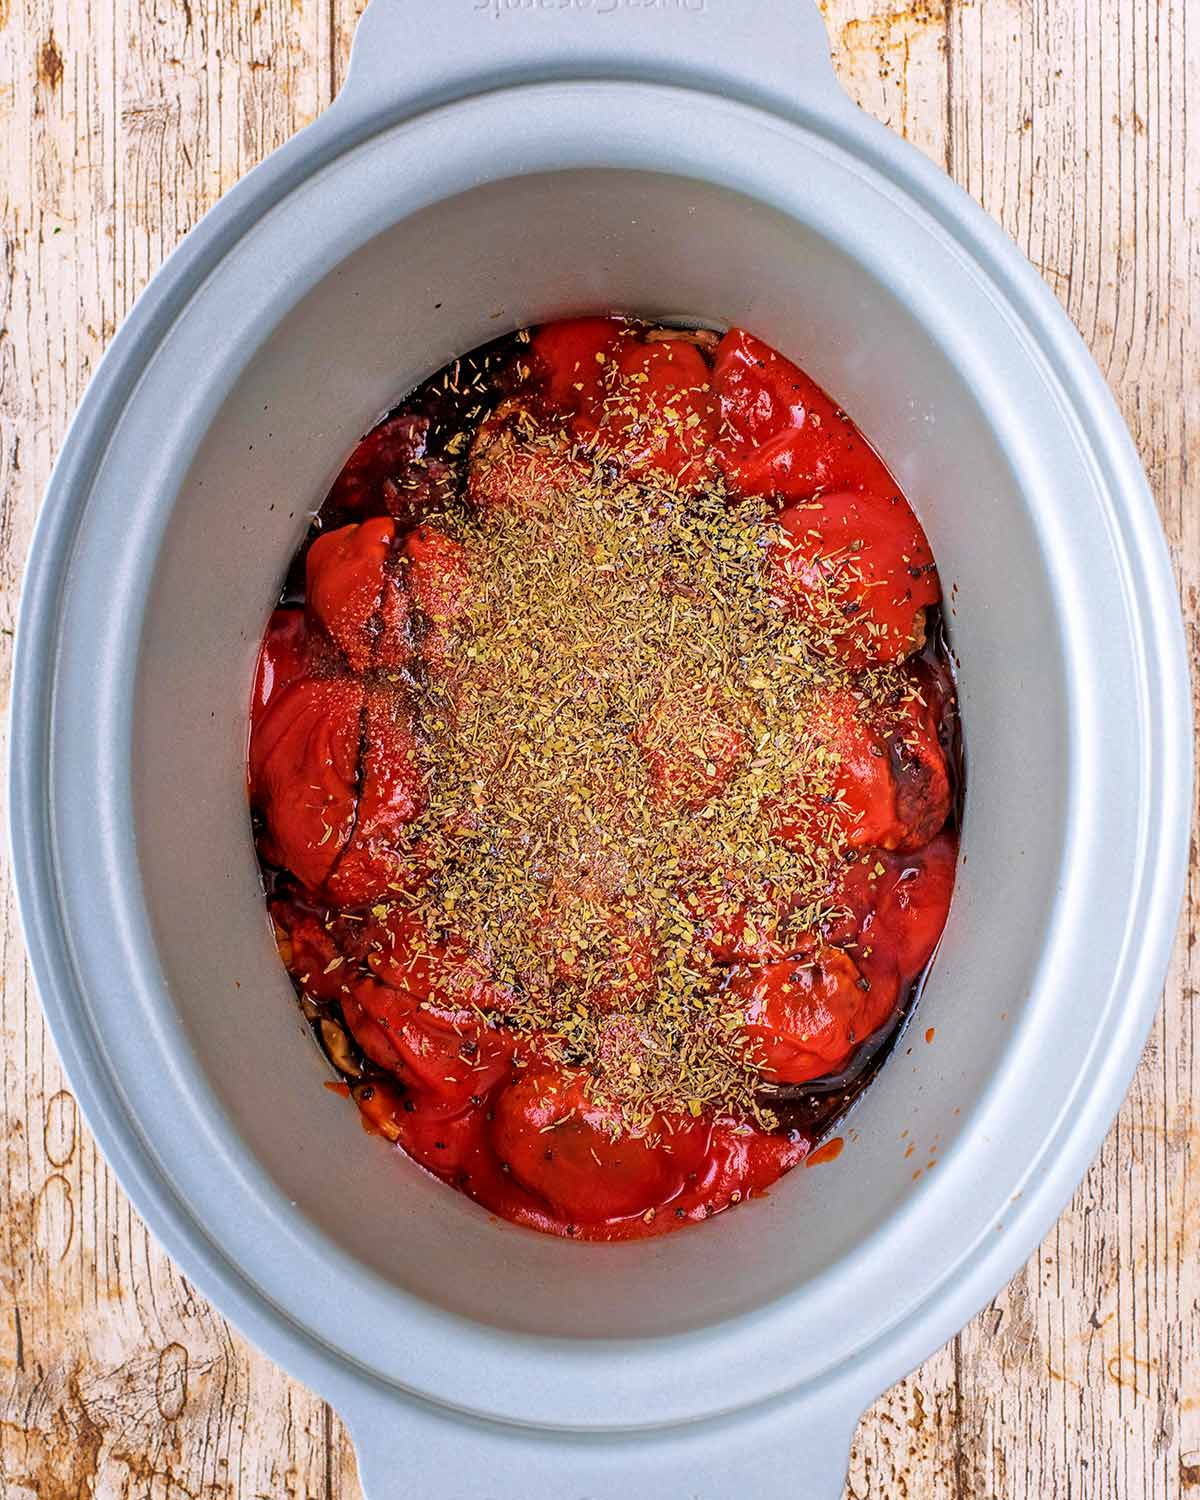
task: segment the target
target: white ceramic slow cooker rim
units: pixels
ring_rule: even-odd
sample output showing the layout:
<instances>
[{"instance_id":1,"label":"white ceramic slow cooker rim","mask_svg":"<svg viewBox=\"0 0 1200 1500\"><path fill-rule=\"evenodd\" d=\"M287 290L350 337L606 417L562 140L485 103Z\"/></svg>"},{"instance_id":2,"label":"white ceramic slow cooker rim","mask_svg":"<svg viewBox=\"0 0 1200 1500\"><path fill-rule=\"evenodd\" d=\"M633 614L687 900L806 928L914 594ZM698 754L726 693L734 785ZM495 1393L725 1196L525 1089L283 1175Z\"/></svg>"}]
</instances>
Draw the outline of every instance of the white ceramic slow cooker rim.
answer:
<instances>
[{"instance_id":1,"label":"white ceramic slow cooker rim","mask_svg":"<svg viewBox=\"0 0 1200 1500\"><path fill-rule=\"evenodd\" d=\"M906 1328L887 1331L887 1350L861 1351L856 1360L883 1372L861 1377L864 1398L950 1332L1019 1264L1087 1163L1128 1080L1154 1009L1154 989L1174 923L1185 848L1171 826L1174 817L1186 824L1189 739L1183 652L1169 567L1144 477L1107 391L1058 305L995 229L933 169L896 141L849 114L819 124L824 138L852 148L933 210L999 286L1025 326L1037 329L1042 357L1054 365L1055 385L1071 394L1082 446L1096 466L1099 490L1124 501L1108 518L1130 579L1129 602L1145 628L1138 644L1144 689L1146 750L1154 727L1159 730L1156 816L1146 815L1164 835L1157 859L1144 840L1146 908L1139 952L1131 953L1127 993L1137 998L1105 1039L1107 1052L1097 1086L1075 1115L1051 1172L1030 1188L994 1245L979 1250L935 1312L914 1310ZM76 988L62 934L56 931L49 829L42 826L47 715L51 682L25 663L55 659L53 595L66 570L72 529L87 493L87 480L140 372L142 347L156 349L167 325L229 245L304 176L307 156L338 152L335 120L317 141L292 143L267 180L248 179L186 243L119 334L75 422L47 496L22 609L19 668L14 686L13 839L30 950L54 1032L85 1112L141 1211L203 1290L210 1291L262 1343L319 1386L332 1353L293 1323L284 1326L277 1309L226 1263L156 1176L150 1156L127 1138L116 1081L105 1078L97 1041L72 1027L68 997ZM1160 680L1146 668L1156 661Z\"/></svg>"}]
</instances>

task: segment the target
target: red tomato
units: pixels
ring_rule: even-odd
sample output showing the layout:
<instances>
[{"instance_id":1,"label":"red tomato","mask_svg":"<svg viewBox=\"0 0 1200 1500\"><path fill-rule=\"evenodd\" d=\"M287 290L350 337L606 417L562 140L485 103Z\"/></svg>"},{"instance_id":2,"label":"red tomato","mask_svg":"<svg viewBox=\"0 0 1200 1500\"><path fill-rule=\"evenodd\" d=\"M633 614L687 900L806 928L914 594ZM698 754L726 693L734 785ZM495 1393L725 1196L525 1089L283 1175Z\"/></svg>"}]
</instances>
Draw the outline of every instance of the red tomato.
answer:
<instances>
[{"instance_id":1,"label":"red tomato","mask_svg":"<svg viewBox=\"0 0 1200 1500\"><path fill-rule=\"evenodd\" d=\"M698 1122L681 1125L659 1145L648 1145L645 1137L624 1133L614 1137L614 1118L590 1099L582 1075L550 1067L532 1067L519 1074L495 1099L493 1141L497 1153L519 1183L538 1195L567 1220L588 1223L643 1214L669 1202L683 1190L689 1173L698 1170L703 1158L708 1128Z\"/></svg>"},{"instance_id":2,"label":"red tomato","mask_svg":"<svg viewBox=\"0 0 1200 1500\"><path fill-rule=\"evenodd\" d=\"M487 966L458 940L436 941L414 913L392 908L380 916L361 924L355 950L363 955L374 976L391 987L405 990L419 999L429 999L442 1006L487 1011L504 1011L511 1003L511 996L491 980Z\"/></svg>"},{"instance_id":3,"label":"red tomato","mask_svg":"<svg viewBox=\"0 0 1200 1500\"><path fill-rule=\"evenodd\" d=\"M714 360L713 381L719 396L725 438L732 438L740 448L749 453L785 429L802 428L812 410L823 407L828 398L801 370L749 333L734 328L721 341Z\"/></svg>"},{"instance_id":4,"label":"red tomato","mask_svg":"<svg viewBox=\"0 0 1200 1500\"><path fill-rule=\"evenodd\" d=\"M408 656L408 598L396 574L394 559L396 525L390 518L378 518L356 525L349 525L315 539L306 559L306 604L311 618L341 650L352 671L401 666Z\"/></svg>"},{"instance_id":5,"label":"red tomato","mask_svg":"<svg viewBox=\"0 0 1200 1500\"><path fill-rule=\"evenodd\" d=\"M958 849L956 837L944 833L914 856L910 856L889 886L881 892L871 936L873 945L891 944L894 948L902 975L915 977L922 972L932 957L947 919L955 881Z\"/></svg>"},{"instance_id":6,"label":"red tomato","mask_svg":"<svg viewBox=\"0 0 1200 1500\"><path fill-rule=\"evenodd\" d=\"M410 533L404 544L407 582L414 603L428 621L442 623L457 619L465 607L467 583L466 554L462 545L434 527L422 526Z\"/></svg>"},{"instance_id":7,"label":"red tomato","mask_svg":"<svg viewBox=\"0 0 1200 1500\"><path fill-rule=\"evenodd\" d=\"M646 719L634 731L633 738L642 753L655 801L664 807L698 810L723 790L749 756L750 744L743 731L730 721L734 718L732 705L705 701L703 696L664 695L657 700Z\"/></svg>"},{"instance_id":8,"label":"red tomato","mask_svg":"<svg viewBox=\"0 0 1200 1500\"><path fill-rule=\"evenodd\" d=\"M885 740L863 716L863 702L848 689L829 693L814 710L810 727L814 747L808 768L794 783L772 815L772 833L783 842L797 844L831 841L856 847L894 847L907 832L897 819L894 785Z\"/></svg>"},{"instance_id":9,"label":"red tomato","mask_svg":"<svg viewBox=\"0 0 1200 1500\"><path fill-rule=\"evenodd\" d=\"M303 610L294 608L281 608L274 611L267 626L257 665L252 702L252 715L258 717L274 697L307 671L309 652L308 632Z\"/></svg>"},{"instance_id":10,"label":"red tomato","mask_svg":"<svg viewBox=\"0 0 1200 1500\"><path fill-rule=\"evenodd\" d=\"M299 906L289 900L278 898L269 903L279 953L285 967L306 993L316 999L332 999L337 997L346 981L347 973L345 962L327 925L313 910Z\"/></svg>"},{"instance_id":11,"label":"red tomato","mask_svg":"<svg viewBox=\"0 0 1200 1500\"><path fill-rule=\"evenodd\" d=\"M895 722L880 724L868 715L868 708L849 689L829 693L812 716L814 754L807 774L773 812L773 832L782 842L799 844L831 838L852 848L914 849L928 842L943 826L950 812L950 786L945 758L930 709L915 698L904 703Z\"/></svg>"},{"instance_id":12,"label":"red tomato","mask_svg":"<svg viewBox=\"0 0 1200 1500\"><path fill-rule=\"evenodd\" d=\"M577 984L588 980L590 1004L598 1010L616 1010L647 1002L656 986L659 949L655 934L600 895L564 889L561 901L552 900L533 919L535 944L544 961L545 973L534 977L534 983Z\"/></svg>"},{"instance_id":13,"label":"red tomato","mask_svg":"<svg viewBox=\"0 0 1200 1500\"><path fill-rule=\"evenodd\" d=\"M545 379L544 396L551 408L562 413L575 413L597 401L609 358L620 343L630 336L622 320L612 318L580 318L553 322L542 326L533 338L531 346L534 369Z\"/></svg>"},{"instance_id":14,"label":"red tomato","mask_svg":"<svg viewBox=\"0 0 1200 1500\"><path fill-rule=\"evenodd\" d=\"M615 375L600 398L599 392L582 414L596 423L600 442L612 448L630 474L644 478L663 473L685 484L698 482L707 468L709 451L716 438L718 415L709 366L693 344L681 341L628 344L617 353Z\"/></svg>"},{"instance_id":15,"label":"red tomato","mask_svg":"<svg viewBox=\"0 0 1200 1500\"><path fill-rule=\"evenodd\" d=\"M480 1023L470 1010L441 1008L370 978L352 982L349 995L341 1000L346 1023L366 1056L418 1093L423 1100L450 1111L469 1107L473 1099L480 1099L508 1072L512 1046L507 1037Z\"/></svg>"},{"instance_id":16,"label":"red tomato","mask_svg":"<svg viewBox=\"0 0 1200 1500\"><path fill-rule=\"evenodd\" d=\"M701 886L687 892L684 899L711 956L719 963L763 964L800 956L816 946L817 939L809 932L793 933L786 941L781 938L779 928L784 912L776 909L764 917L753 916L736 890Z\"/></svg>"},{"instance_id":17,"label":"red tomato","mask_svg":"<svg viewBox=\"0 0 1200 1500\"><path fill-rule=\"evenodd\" d=\"M950 814L952 798L948 766L938 735L938 720L933 703L913 697L903 705L903 721L888 738L889 757L895 784L895 804L897 821L905 830L904 837L892 847L902 851L919 849L930 841L944 826Z\"/></svg>"},{"instance_id":18,"label":"red tomato","mask_svg":"<svg viewBox=\"0 0 1200 1500\"><path fill-rule=\"evenodd\" d=\"M897 987L881 987L879 994L845 951L824 945L798 961L788 960L736 973L730 988L744 1000L745 1032L755 1042L754 1056L760 1061L764 1077L772 1082L799 1084L842 1070L858 1044L880 1024L895 1003Z\"/></svg>"},{"instance_id":19,"label":"red tomato","mask_svg":"<svg viewBox=\"0 0 1200 1500\"><path fill-rule=\"evenodd\" d=\"M863 972L871 976L895 974L905 988L921 975L933 955L944 928L954 888L958 844L955 834L945 831L914 854L870 853L864 860L847 867L831 897L838 911L826 934L830 941L849 947Z\"/></svg>"},{"instance_id":20,"label":"red tomato","mask_svg":"<svg viewBox=\"0 0 1200 1500\"><path fill-rule=\"evenodd\" d=\"M404 570L410 597L420 617L416 634L420 653L430 671L439 676L453 675L456 627L468 605L468 578L466 552L462 545L435 528L423 526L411 533L404 545Z\"/></svg>"},{"instance_id":21,"label":"red tomato","mask_svg":"<svg viewBox=\"0 0 1200 1500\"><path fill-rule=\"evenodd\" d=\"M265 858L291 871L303 885L315 890L323 885L350 838L354 825L364 690L355 680L301 678L273 697L270 706L253 721L250 750L251 798L267 825L260 845Z\"/></svg>"},{"instance_id":22,"label":"red tomato","mask_svg":"<svg viewBox=\"0 0 1200 1500\"><path fill-rule=\"evenodd\" d=\"M473 452L468 481L468 494L474 504L484 511L506 510L528 515L549 512L569 498L572 486L585 474L582 465L572 461L567 453L524 444L511 426L505 426Z\"/></svg>"},{"instance_id":23,"label":"red tomato","mask_svg":"<svg viewBox=\"0 0 1200 1500\"><path fill-rule=\"evenodd\" d=\"M360 441L332 487L326 504L336 512L359 516L385 513L410 522L433 504L452 495L454 475L448 465L425 452L430 423L426 417L407 414L385 420Z\"/></svg>"},{"instance_id":24,"label":"red tomato","mask_svg":"<svg viewBox=\"0 0 1200 1500\"><path fill-rule=\"evenodd\" d=\"M952 834L943 834L917 853L903 859L894 856L889 860L885 878L879 884L874 915L865 923L859 940L864 948L871 950L866 960L886 952L892 954L903 978L908 982L920 975L933 955L945 924L954 888L958 842Z\"/></svg>"},{"instance_id":25,"label":"red tomato","mask_svg":"<svg viewBox=\"0 0 1200 1500\"><path fill-rule=\"evenodd\" d=\"M379 980L391 987L402 989L421 999L432 997L445 955L444 947L433 940L420 920L413 913L390 907L377 918L358 924L361 940L353 950L362 957ZM438 999L446 998L439 990Z\"/></svg>"},{"instance_id":26,"label":"red tomato","mask_svg":"<svg viewBox=\"0 0 1200 1500\"><path fill-rule=\"evenodd\" d=\"M364 700L365 716L362 739L361 786L353 829L346 848L326 880L330 897L342 907L364 906L385 897L392 885L404 885L413 859L409 827L423 808L423 787L410 711L401 695L375 688L367 689Z\"/></svg>"},{"instance_id":27,"label":"red tomato","mask_svg":"<svg viewBox=\"0 0 1200 1500\"><path fill-rule=\"evenodd\" d=\"M805 504L786 508L777 519L785 535L769 549L770 586L784 609L800 620L813 619L820 639L828 635L837 654L853 668L910 655L924 640L924 609L939 601L940 589L932 556L918 521L899 494L889 501L844 492L824 495Z\"/></svg>"},{"instance_id":28,"label":"red tomato","mask_svg":"<svg viewBox=\"0 0 1200 1500\"><path fill-rule=\"evenodd\" d=\"M834 487L866 491L879 498L890 498L898 490L888 470L855 426L820 387L798 367L748 333L734 329L722 341L716 353L713 381L720 398L722 437L720 458L732 489L745 496L778 496L790 500L811 497L817 489Z\"/></svg>"}]
</instances>

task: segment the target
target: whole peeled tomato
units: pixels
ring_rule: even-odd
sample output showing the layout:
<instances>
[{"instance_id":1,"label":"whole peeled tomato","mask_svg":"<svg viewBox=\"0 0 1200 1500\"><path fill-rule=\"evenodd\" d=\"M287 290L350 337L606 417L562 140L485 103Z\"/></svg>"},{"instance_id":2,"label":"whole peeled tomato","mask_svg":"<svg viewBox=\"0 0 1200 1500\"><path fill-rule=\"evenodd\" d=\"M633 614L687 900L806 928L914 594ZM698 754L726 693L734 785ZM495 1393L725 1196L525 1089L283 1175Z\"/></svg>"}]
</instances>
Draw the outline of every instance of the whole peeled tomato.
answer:
<instances>
[{"instance_id":1,"label":"whole peeled tomato","mask_svg":"<svg viewBox=\"0 0 1200 1500\"><path fill-rule=\"evenodd\" d=\"M626 904L594 889L584 891L565 882L551 890L545 902L530 916L532 953L536 955L529 979L534 987L547 983L557 988L587 983L589 1004L595 1013L619 1011L648 1005L657 986L660 945L655 926L645 914L632 913Z\"/></svg>"},{"instance_id":2,"label":"whole peeled tomato","mask_svg":"<svg viewBox=\"0 0 1200 1500\"><path fill-rule=\"evenodd\" d=\"M397 908L377 908L366 921L358 924L348 946L362 956L373 974L384 984L446 1008L504 1012L511 1007L512 994L492 978L488 964L472 952L457 936L434 936L415 913Z\"/></svg>"},{"instance_id":3,"label":"whole peeled tomato","mask_svg":"<svg viewBox=\"0 0 1200 1500\"><path fill-rule=\"evenodd\" d=\"M825 930L827 938L849 949L866 976L887 983L893 974L898 984L907 987L921 975L935 952L946 922L954 888L958 847L956 834L944 831L919 850L908 853L868 852L860 861L847 867L829 897L835 913Z\"/></svg>"},{"instance_id":4,"label":"whole peeled tomato","mask_svg":"<svg viewBox=\"0 0 1200 1500\"><path fill-rule=\"evenodd\" d=\"M744 1031L753 1044L752 1056L767 1081L798 1085L842 1070L856 1048L887 1017L896 1002L896 988L885 985L878 991L843 950L823 945L799 960L787 960L736 973L730 987L743 1003Z\"/></svg>"},{"instance_id":5,"label":"whole peeled tomato","mask_svg":"<svg viewBox=\"0 0 1200 1500\"><path fill-rule=\"evenodd\" d=\"M649 777L652 797L662 807L698 810L719 794L749 757L750 742L737 723L733 706L714 695L694 691L689 694L669 690L659 697L632 736L640 751Z\"/></svg>"},{"instance_id":6,"label":"whole peeled tomato","mask_svg":"<svg viewBox=\"0 0 1200 1500\"><path fill-rule=\"evenodd\" d=\"M591 317L555 321L542 326L532 338L531 354L534 371L543 381L543 397L554 412L573 414L595 405L599 399L610 359L619 345L630 337L622 321L614 318Z\"/></svg>"},{"instance_id":7,"label":"whole peeled tomato","mask_svg":"<svg viewBox=\"0 0 1200 1500\"><path fill-rule=\"evenodd\" d=\"M711 370L692 342L668 340L649 343L632 342L616 353L614 377L604 390L602 401L594 397L591 408L584 407L583 416L596 424L599 441L617 455L629 474L645 478L663 474L685 486L699 481L706 471L709 452L717 434L717 403L711 387Z\"/></svg>"},{"instance_id":8,"label":"whole peeled tomato","mask_svg":"<svg viewBox=\"0 0 1200 1500\"><path fill-rule=\"evenodd\" d=\"M853 668L904 658L924 643L924 609L939 602L940 589L929 545L915 516L899 493L889 498L838 491L786 508L777 519L782 535L769 549L770 586L784 611L810 626L823 644Z\"/></svg>"},{"instance_id":9,"label":"whole peeled tomato","mask_svg":"<svg viewBox=\"0 0 1200 1500\"><path fill-rule=\"evenodd\" d=\"M279 608L272 613L264 637L256 670L251 709L253 716L258 716L268 707L275 696L282 693L290 684L308 672L310 650L307 624L303 610L296 608Z\"/></svg>"},{"instance_id":10,"label":"whole peeled tomato","mask_svg":"<svg viewBox=\"0 0 1200 1500\"><path fill-rule=\"evenodd\" d=\"M523 407L504 414L504 409L481 428L472 447L467 492L472 503L484 512L509 512L525 516L550 515L571 503L575 488L587 474L584 466L571 457L564 442L556 447L524 441L519 426Z\"/></svg>"},{"instance_id":11,"label":"whole peeled tomato","mask_svg":"<svg viewBox=\"0 0 1200 1500\"><path fill-rule=\"evenodd\" d=\"M424 790L411 712L405 694L371 686L362 694L364 711L359 792L354 825L343 852L326 879L329 895L342 907L364 906L386 897L390 889L408 886L415 859L409 828L424 807Z\"/></svg>"},{"instance_id":12,"label":"whole peeled tomato","mask_svg":"<svg viewBox=\"0 0 1200 1500\"><path fill-rule=\"evenodd\" d=\"M892 954L903 982L911 982L923 972L933 955L944 931L954 889L958 849L956 835L946 832L917 852L904 856L894 855L887 858L884 878L878 883L873 915L863 928L862 941L872 952L862 961L869 966Z\"/></svg>"},{"instance_id":13,"label":"whole peeled tomato","mask_svg":"<svg viewBox=\"0 0 1200 1500\"><path fill-rule=\"evenodd\" d=\"M449 1111L469 1108L499 1082L511 1065L511 1044L504 1035L488 1027L468 1008L444 1008L369 978L358 978L349 984L349 993L341 998L345 1021L360 1048L373 1063L396 1076L426 1105Z\"/></svg>"},{"instance_id":14,"label":"whole peeled tomato","mask_svg":"<svg viewBox=\"0 0 1200 1500\"><path fill-rule=\"evenodd\" d=\"M816 938L807 930L793 931L787 922L788 906L769 886L757 894L752 904L737 883L710 879L681 890L680 894L696 929L711 957L720 964L763 964L801 955L816 946Z\"/></svg>"},{"instance_id":15,"label":"whole peeled tomato","mask_svg":"<svg viewBox=\"0 0 1200 1500\"><path fill-rule=\"evenodd\" d=\"M302 884L315 891L324 885L354 831L364 688L351 678L317 679L304 677L272 697L269 706L253 718L250 749L250 798L266 824L260 847L268 860L291 871Z\"/></svg>"},{"instance_id":16,"label":"whole peeled tomato","mask_svg":"<svg viewBox=\"0 0 1200 1500\"><path fill-rule=\"evenodd\" d=\"M469 604L469 579L466 550L461 543L433 526L420 526L408 536L403 546L403 565L405 582L420 623L416 632L418 648L428 670L437 677L452 677L456 671L455 635Z\"/></svg>"},{"instance_id":17,"label":"whole peeled tomato","mask_svg":"<svg viewBox=\"0 0 1200 1500\"><path fill-rule=\"evenodd\" d=\"M385 517L343 527L315 539L306 558L306 605L311 618L341 651L352 671L401 666L409 655L407 632L408 596L398 577L395 561L396 525Z\"/></svg>"},{"instance_id":18,"label":"whole peeled tomato","mask_svg":"<svg viewBox=\"0 0 1200 1500\"><path fill-rule=\"evenodd\" d=\"M821 489L847 489L885 499L896 493L896 484L883 462L854 425L819 386L797 366L748 332L736 329L727 334L717 349L712 378L719 400L721 426L718 458L733 494L794 500L810 498Z\"/></svg>"},{"instance_id":19,"label":"whole peeled tomato","mask_svg":"<svg viewBox=\"0 0 1200 1500\"><path fill-rule=\"evenodd\" d=\"M884 713L848 689L836 689L826 693L814 707L809 722L812 747L808 769L790 783L772 811L772 833L783 842L798 846L829 839L852 848L911 849L925 845L943 826L951 809L950 776L929 707L914 695L892 713Z\"/></svg>"},{"instance_id":20,"label":"whole peeled tomato","mask_svg":"<svg viewBox=\"0 0 1200 1500\"><path fill-rule=\"evenodd\" d=\"M670 1145L650 1144L645 1136L622 1130L611 1113L590 1099L584 1076L551 1066L530 1066L496 1097L492 1135L494 1148L515 1179L569 1221L588 1224L646 1214L676 1197L703 1162L708 1127L697 1121L662 1136Z\"/></svg>"}]
</instances>

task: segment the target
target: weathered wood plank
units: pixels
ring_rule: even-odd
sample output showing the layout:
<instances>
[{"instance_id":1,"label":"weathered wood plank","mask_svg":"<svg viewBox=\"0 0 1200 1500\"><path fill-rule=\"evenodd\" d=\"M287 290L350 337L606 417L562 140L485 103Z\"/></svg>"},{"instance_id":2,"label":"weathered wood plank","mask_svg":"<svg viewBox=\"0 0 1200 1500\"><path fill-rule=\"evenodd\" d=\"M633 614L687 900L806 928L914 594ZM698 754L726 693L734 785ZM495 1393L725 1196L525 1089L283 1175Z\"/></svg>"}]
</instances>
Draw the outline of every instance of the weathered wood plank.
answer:
<instances>
[{"instance_id":1,"label":"weathered wood plank","mask_svg":"<svg viewBox=\"0 0 1200 1500\"><path fill-rule=\"evenodd\" d=\"M1186 0L826 0L841 77L862 104L948 167L1015 235L1058 293L1109 375L1147 462L1173 546L1196 646L1200 563L1196 235L1200 178L1184 100L1200 100L1200 27L1187 28ZM0 119L4 156L0 314L0 680L6 683L17 579L38 498L69 415L108 338L155 266L223 190L327 103L345 73L357 0L188 0L139 8L122 0L0 0ZM0 1498L317 1497L350 1500L358 1494L352 1450L334 1414L243 1343L190 1289L140 1227L76 1116L30 989L7 879L0 893ZM876 1404L860 1428L848 1492L856 1497L1144 1497L1200 1488L1196 1384L1197 1217L1192 1167L1198 876L1194 873L1187 919L1162 1018L1120 1122L1070 1209L1029 1266L959 1340Z\"/></svg>"},{"instance_id":2,"label":"weathered wood plank","mask_svg":"<svg viewBox=\"0 0 1200 1500\"><path fill-rule=\"evenodd\" d=\"M69 0L33 0L0 16L0 102L6 169L3 181L3 334L0 338L0 644L5 685L19 570L37 501L66 422L114 328L154 268L226 187L314 115L331 95L335 55L328 9L267 0L255 7L82 5ZM67 1497L338 1496L352 1491L352 1460L326 1407L245 1345L189 1288L132 1214L78 1119L47 1038L23 962L10 889L4 880L2 929L4 993L0 1024L0 1495L17 1500Z\"/></svg>"},{"instance_id":3,"label":"weathered wood plank","mask_svg":"<svg viewBox=\"0 0 1200 1500\"><path fill-rule=\"evenodd\" d=\"M1143 455L1170 538L1195 645L1200 534L1197 446L1200 439L1200 367L1193 349L1200 308L1194 261L1200 196L1185 103L1196 96L1196 27L1188 37L1186 0L1108 0L1089 6L990 3L958 10L951 37L956 83L951 168L1012 233L1058 294L1107 374ZM1182 1393L1195 1388L1196 1368L1197 1230L1193 1146L1196 877L1194 864L1188 912L1161 1015L1131 1093L1097 1163L1037 1257L962 1338L962 1444L965 1493L1032 1498L1067 1492L1081 1500L1164 1500L1200 1483L1194 1413Z\"/></svg>"},{"instance_id":4,"label":"weathered wood plank","mask_svg":"<svg viewBox=\"0 0 1200 1500\"><path fill-rule=\"evenodd\" d=\"M1023 1272L956 1341L955 1375L949 1391L941 1355L875 1407L863 1423L850 1493L950 1497L1163 1498L1200 1485L1200 1456L1195 1409L1197 1272L1193 1144L1196 870L1194 861L1188 908L1160 1019L1128 1100L1101 1156L1056 1228ZM957 0L946 11L947 166L1019 242L1065 305L1111 381L1147 465L1175 557L1196 657L1200 514L1196 463L1200 378L1193 346L1200 306L1195 270L1198 188L1185 102L1196 99L1200 52L1186 25L1185 3L1123 0L1085 6L1061 0ZM925 1445L923 1412L950 1407L952 1464L944 1440ZM881 1436L899 1464L866 1469L860 1455L879 1452Z\"/></svg>"}]
</instances>

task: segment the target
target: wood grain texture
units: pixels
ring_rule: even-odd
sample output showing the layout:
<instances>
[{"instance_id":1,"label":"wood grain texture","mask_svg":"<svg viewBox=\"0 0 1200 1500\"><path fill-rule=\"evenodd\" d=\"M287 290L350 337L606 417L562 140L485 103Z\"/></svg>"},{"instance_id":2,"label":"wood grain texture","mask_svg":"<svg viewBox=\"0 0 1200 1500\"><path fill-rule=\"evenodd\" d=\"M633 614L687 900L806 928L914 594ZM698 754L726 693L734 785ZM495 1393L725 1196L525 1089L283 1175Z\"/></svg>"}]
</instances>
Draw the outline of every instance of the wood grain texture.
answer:
<instances>
[{"instance_id":1,"label":"wood grain texture","mask_svg":"<svg viewBox=\"0 0 1200 1500\"><path fill-rule=\"evenodd\" d=\"M1200 656L1200 142L1200 11L1186 0L823 0L841 76L858 101L941 163L1002 222L1050 282L1107 373L1146 462L1174 552L1194 657ZM17 583L39 497L71 412L109 337L154 268L223 190L328 103L345 72L356 0L0 0L0 680L6 685ZM6 870L0 920L0 1500L351 1500L359 1494L351 1447L334 1413L246 1345L189 1287L145 1233L95 1149L63 1080L27 974ZM1029 1265L954 1343L874 1405L859 1428L847 1495L930 1500L1158 1500L1200 1492L1200 1194L1196 1174L1196 953L1200 868L1194 859L1189 901L1162 1014L1118 1123L1072 1204Z\"/></svg>"}]
</instances>

